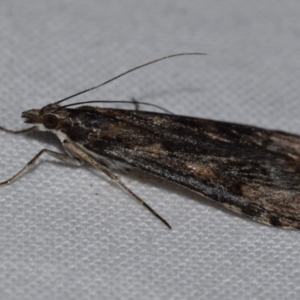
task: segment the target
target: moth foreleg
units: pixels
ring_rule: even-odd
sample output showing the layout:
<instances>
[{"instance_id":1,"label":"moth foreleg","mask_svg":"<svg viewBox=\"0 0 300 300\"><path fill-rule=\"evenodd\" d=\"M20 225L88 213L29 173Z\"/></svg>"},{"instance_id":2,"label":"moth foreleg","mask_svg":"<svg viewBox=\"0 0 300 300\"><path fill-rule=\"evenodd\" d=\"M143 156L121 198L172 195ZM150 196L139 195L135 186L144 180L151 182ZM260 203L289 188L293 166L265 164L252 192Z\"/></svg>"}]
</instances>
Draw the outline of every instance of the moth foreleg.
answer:
<instances>
[{"instance_id":1,"label":"moth foreleg","mask_svg":"<svg viewBox=\"0 0 300 300\"><path fill-rule=\"evenodd\" d=\"M0 183L0 187L11 184L15 181L21 176L29 169L32 168L42 154L46 153L47 154L54 157L59 160L71 165L78 166L82 165L83 161L65 154L57 152L47 149L43 149L33 157L22 169L9 179L5 181Z\"/></svg>"},{"instance_id":2,"label":"moth foreleg","mask_svg":"<svg viewBox=\"0 0 300 300\"><path fill-rule=\"evenodd\" d=\"M162 222L170 229L172 228L168 222L163 218L153 209L143 200L128 188L119 178L103 165L75 144L67 141L64 142L64 147L70 151L72 153L79 157L93 166L97 169L101 171L111 179L118 185L128 193L135 199L151 212L152 214Z\"/></svg>"},{"instance_id":3,"label":"moth foreleg","mask_svg":"<svg viewBox=\"0 0 300 300\"><path fill-rule=\"evenodd\" d=\"M1 130L8 133L15 134L24 134L29 133L35 130L36 129L38 128L35 126L33 126L29 128L21 130L15 130L17 131L13 130L7 129L3 127L0 126L0 130Z\"/></svg>"}]
</instances>

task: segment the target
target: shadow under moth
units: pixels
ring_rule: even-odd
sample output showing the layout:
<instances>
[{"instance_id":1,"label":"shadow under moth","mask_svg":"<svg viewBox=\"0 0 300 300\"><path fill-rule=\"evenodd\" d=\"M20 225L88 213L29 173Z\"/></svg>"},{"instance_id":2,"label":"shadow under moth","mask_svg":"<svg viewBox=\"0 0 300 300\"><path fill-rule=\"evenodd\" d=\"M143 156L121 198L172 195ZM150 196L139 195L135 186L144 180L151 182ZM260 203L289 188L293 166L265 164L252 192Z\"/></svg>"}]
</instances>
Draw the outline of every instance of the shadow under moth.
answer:
<instances>
[{"instance_id":1,"label":"shadow under moth","mask_svg":"<svg viewBox=\"0 0 300 300\"><path fill-rule=\"evenodd\" d=\"M176 115L166 112L162 113L134 110L104 108L85 105L97 102L102 103L108 101L89 101L63 105L61 103L74 97L102 86L130 72L155 62L171 57L183 55L199 55L202 53L182 53L168 56L149 62L125 72L103 83L38 109L27 110L22 113L25 122L34 125L28 129L15 132L1 127L0 129L10 133L26 133L34 130L49 131L57 135L65 150L65 154L46 149L42 150L16 174L8 180L0 183L1 187L13 182L34 164L42 154L46 153L66 163L79 166L86 162L103 172L117 184L142 204L169 228L169 223L124 184L113 172L111 166L116 163L141 170L176 183L224 205L228 209L262 223L277 226L300 229L300 137L292 134L244 125ZM139 104L152 105L148 103L134 102Z\"/></svg>"}]
</instances>

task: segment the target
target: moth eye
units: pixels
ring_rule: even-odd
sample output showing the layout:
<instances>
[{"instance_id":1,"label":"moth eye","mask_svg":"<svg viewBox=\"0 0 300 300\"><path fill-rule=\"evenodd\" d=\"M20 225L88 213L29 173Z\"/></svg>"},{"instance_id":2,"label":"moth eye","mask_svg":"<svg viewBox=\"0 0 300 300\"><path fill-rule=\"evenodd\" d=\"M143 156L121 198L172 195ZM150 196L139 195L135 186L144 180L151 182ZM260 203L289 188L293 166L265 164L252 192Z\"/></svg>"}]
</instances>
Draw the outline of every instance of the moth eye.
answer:
<instances>
[{"instance_id":1,"label":"moth eye","mask_svg":"<svg viewBox=\"0 0 300 300\"><path fill-rule=\"evenodd\" d=\"M48 129L53 129L57 127L58 123L58 119L55 115L49 114L48 114L43 117L43 125Z\"/></svg>"}]
</instances>

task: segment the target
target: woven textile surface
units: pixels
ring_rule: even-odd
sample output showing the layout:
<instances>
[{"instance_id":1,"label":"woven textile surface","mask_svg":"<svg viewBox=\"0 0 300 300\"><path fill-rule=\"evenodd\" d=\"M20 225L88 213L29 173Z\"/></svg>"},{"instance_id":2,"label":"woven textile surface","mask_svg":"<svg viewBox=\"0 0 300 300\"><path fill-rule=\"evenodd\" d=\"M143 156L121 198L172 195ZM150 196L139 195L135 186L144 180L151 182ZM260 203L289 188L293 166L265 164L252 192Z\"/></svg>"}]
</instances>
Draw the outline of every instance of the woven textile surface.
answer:
<instances>
[{"instance_id":1,"label":"woven textile surface","mask_svg":"<svg viewBox=\"0 0 300 300\"><path fill-rule=\"evenodd\" d=\"M132 98L162 106L177 114L241 123L300 134L300 53L300 2L295 0L284 2L276 0L230 1L157 1L38 0L18 1L3 0L1 4L0 21L0 125L13 129L26 128L20 117L22 111L42 106L102 82L130 68L165 55L183 52L206 52L207 56L189 56L170 59L147 67L73 100L128 100ZM174 228L170 231L147 211L100 173L87 166L77 168L65 165L45 155L34 168L13 184L0 189L0 299L267 299L299 299L300 287L300 232L268 227L236 215L200 196L178 186L139 172L117 173L127 185L164 217ZM56 137L45 133L16 136L0 132L0 181L7 179L15 173L42 148L63 151ZM133 108L127 105L111 104L116 108Z\"/></svg>"}]
</instances>

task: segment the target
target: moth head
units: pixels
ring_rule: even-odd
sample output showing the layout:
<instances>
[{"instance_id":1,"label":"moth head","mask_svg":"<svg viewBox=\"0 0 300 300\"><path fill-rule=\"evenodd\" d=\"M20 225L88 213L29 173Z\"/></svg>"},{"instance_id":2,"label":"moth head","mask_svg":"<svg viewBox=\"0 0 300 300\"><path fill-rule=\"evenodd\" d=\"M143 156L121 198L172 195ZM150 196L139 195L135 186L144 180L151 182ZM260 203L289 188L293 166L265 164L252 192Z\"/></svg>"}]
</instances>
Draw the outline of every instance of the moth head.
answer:
<instances>
[{"instance_id":1,"label":"moth head","mask_svg":"<svg viewBox=\"0 0 300 300\"><path fill-rule=\"evenodd\" d=\"M43 125L43 127L47 130L57 129L60 125L60 120L62 116L61 115L59 111L59 107L56 105L51 104L46 106L41 109L33 109L25 111L22 114L22 118L25 118L25 123L27 123L35 125Z\"/></svg>"}]
</instances>

